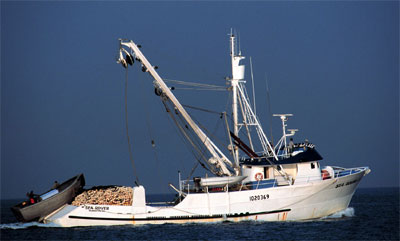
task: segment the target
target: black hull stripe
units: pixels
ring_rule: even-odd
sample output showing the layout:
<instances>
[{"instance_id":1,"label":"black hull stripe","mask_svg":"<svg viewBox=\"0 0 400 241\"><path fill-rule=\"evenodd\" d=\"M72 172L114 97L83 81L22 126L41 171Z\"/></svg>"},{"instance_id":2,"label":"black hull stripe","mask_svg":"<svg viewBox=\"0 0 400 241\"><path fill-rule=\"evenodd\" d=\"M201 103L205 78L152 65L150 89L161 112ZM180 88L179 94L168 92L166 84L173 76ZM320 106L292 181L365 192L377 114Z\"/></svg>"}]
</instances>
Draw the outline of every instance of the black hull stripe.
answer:
<instances>
[{"instance_id":1,"label":"black hull stripe","mask_svg":"<svg viewBox=\"0 0 400 241\"><path fill-rule=\"evenodd\" d=\"M217 214L219 215L206 215L184 216L161 217L137 218L118 218L98 217L94 217L76 216L72 215L68 216L69 218L74 219L81 219L96 220L117 221L155 221L176 220L197 220L215 218L222 218L225 216L221 214ZM251 213L230 214L226 215L227 218L244 217L257 215L268 214L278 213L291 211L291 209L283 209L281 210L277 210L265 212Z\"/></svg>"}]
</instances>

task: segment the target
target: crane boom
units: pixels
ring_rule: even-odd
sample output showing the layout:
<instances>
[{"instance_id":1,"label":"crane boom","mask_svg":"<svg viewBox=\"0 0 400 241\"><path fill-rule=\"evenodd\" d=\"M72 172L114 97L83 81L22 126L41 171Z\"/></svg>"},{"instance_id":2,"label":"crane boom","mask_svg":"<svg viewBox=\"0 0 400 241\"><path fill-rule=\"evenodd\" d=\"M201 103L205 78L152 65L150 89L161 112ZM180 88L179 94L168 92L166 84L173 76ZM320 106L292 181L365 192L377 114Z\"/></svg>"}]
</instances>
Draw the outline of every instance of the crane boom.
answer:
<instances>
[{"instance_id":1,"label":"crane boom","mask_svg":"<svg viewBox=\"0 0 400 241\"><path fill-rule=\"evenodd\" d=\"M147 72L149 72L162 92L170 100L177 110L182 116L198 137L205 146L212 156L208 161L211 164L215 166L220 169L219 175L223 175L232 176L232 174L226 166L225 163L232 166L232 162L228 159L208 137L193 120L177 99L163 80L159 75L154 68L143 54L137 45L132 41L125 41L120 40L120 55L118 63L122 63L125 68L127 65L122 53L129 54L122 46L124 46L132 50L135 54L135 58L141 62ZM128 56L131 58L133 56Z\"/></svg>"}]
</instances>

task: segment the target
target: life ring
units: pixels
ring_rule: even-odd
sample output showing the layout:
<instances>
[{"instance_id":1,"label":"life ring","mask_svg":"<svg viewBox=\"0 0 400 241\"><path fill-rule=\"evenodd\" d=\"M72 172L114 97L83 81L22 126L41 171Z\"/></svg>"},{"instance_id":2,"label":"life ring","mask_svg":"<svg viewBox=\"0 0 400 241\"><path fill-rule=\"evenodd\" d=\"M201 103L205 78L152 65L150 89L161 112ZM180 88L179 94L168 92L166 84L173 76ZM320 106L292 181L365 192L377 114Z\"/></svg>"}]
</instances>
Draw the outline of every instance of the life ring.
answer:
<instances>
[{"instance_id":1,"label":"life ring","mask_svg":"<svg viewBox=\"0 0 400 241\"><path fill-rule=\"evenodd\" d=\"M259 181L263 179L263 174L259 172L255 174L255 178L258 182Z\"/></svg>"}]
</instances>

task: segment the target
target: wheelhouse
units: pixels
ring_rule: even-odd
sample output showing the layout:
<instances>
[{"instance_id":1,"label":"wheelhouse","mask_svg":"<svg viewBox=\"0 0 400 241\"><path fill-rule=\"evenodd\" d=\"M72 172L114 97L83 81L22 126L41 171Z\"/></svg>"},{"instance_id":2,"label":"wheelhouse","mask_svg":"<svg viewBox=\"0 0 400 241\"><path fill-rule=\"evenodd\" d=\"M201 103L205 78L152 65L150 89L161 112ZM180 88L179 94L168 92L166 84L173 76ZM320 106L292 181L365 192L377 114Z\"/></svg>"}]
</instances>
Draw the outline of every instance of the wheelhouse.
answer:
<instances>
[{"instance_id":1,"label":"wheelhouse","mask_svg":"<svg viewBox=\"0 0 400 241\"><path fill-rule=\"evenodd\" d=\"M244 176L248 177L242 181L247 185L255 185L259 187L266 187L279 186L304 184L304 183L322 180L321 169L319 161L323 159L321 156L315 149L314 145L310 144L301 143L299 144L295 144L293 149L289 152L284 152L281 149L278 153L278 161L271 157L249 158L242 158L240 162L243 177Z\"/></svg>"}]
</instances>

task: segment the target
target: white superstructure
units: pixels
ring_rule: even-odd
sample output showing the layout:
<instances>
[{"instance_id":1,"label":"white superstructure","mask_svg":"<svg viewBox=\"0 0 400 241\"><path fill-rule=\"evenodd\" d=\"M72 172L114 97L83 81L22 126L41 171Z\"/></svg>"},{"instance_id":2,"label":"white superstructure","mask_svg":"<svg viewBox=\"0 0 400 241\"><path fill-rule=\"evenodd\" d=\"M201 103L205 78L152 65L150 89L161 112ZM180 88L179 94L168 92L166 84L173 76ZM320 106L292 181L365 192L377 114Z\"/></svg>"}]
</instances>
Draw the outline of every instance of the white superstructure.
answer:
<instances>
[{"instance_id":1,"label":"white superstructure","mask_svg":"<svg viewBox=\"0 0 400 241\"><path fill-rule=\"evenodd\" d=\"M286 130L287 120L291 114L278 114L282 121L282 137L274 147L265 134L258 118L253 110L245 88L245 66L241 63L245 58L237 49L236 37L231 33L230 38L232 70L232 77L228 79L232 93L232 130L229 148L231 152L233 161L229 159L193 120L134 42L120 40L120 56L118 62L127 67L136 60L141 63L143 71L149 73L154 79L154 85L163 102L169 102L182 117L204 146L211 156L207 161L216 177L195 178L191 181L179 181L179 189L175 188L179 195L174 205L153 206L146 203L145 189L142 185L134 187L132 206L98 205L83 205L79 206L65 205L45 218L44 222L57 224L61 226L77 226L174 223L231 221L252 220L277 221L314 219L326 216L347 208L359 182L371 170L367 167L343 168L330 166L321 167L319 162L322 158L315 149L315 145L308 143L287 143L287 137L293 136L297 130ZM262 148L260 152L255 152L250 127L255 129ZM249 141L249 146L239 138L241 130ZM240 157L239 150L243 151L248 157Z\"/></svg>"}]
</instances>

